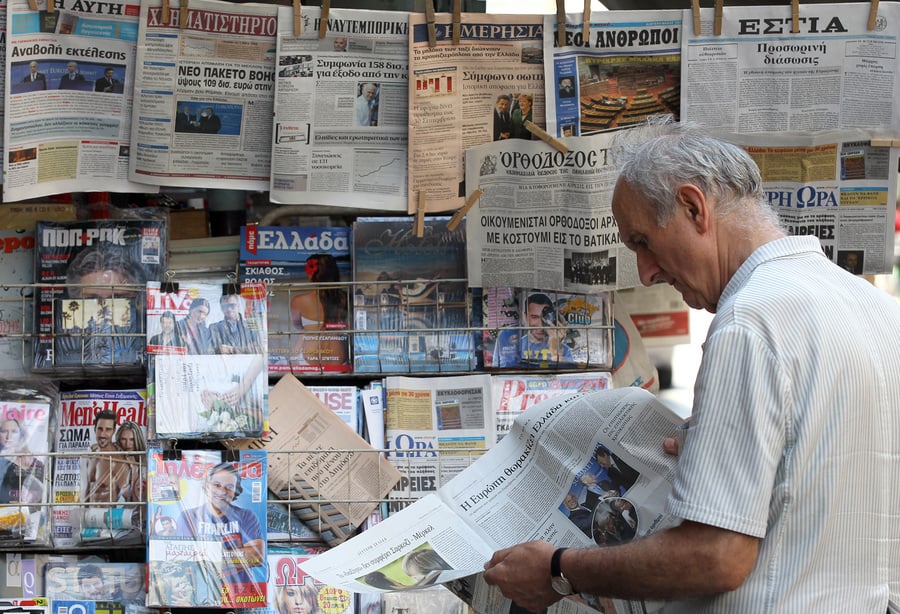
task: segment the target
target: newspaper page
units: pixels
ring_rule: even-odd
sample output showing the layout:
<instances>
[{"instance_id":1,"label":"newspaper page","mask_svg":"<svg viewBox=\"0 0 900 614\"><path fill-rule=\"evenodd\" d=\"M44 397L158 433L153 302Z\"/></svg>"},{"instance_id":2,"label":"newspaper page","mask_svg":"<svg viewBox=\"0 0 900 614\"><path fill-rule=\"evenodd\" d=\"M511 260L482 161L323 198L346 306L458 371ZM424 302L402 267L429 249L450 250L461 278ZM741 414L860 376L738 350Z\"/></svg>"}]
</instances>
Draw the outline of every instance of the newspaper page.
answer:
<instances>
[{"instance_id":1,"label":"newspaper page","mask_svg":"<svg viewBox=\"0 0 900 614\"><path fill-rule=\"evenodd\" d=\"M900 129L900 85L897 50L900 33L900 5L890 2L880 4L874 30L868 30L869 5L863 4L804 4L799 10L799 34L792 33L791 6L729 6L724 9L721 36L713 36L713 9L701 9L701 33L694 36L692 28L683 36L682 89L682 119L697 122L711 129L729 132L817 131L850 128L869 129L871 134L897 136ZM691 23L690 11L685 11L685 23Z\"/></svg>"},{"instance_id":2,"label":"newspaper page","mask_svg":"<svg viewBox=\"0 0 900 614\"><path fill-rule=\"evenodd\" d=\"M555 397L534 405L517 417L509 434L470 467L440 489L341 546L303 565L304 570L322 582L352 591L401 590L442 583L471 604L476 613L509 613L511 602L483 582L480 572L495 550L538 538L562 546L612 545L627 542L676 523L663 512L677 460L662 451L662 438L671 436L682 420L651 394L637 387ZM659 603L630 603L581 595L564 599L547 611L552 613L601 611L608 613L653 611Z\"/></svg>"},{"instance_id":3,"label":"newspaper page","mask_svg":"<svg viewBox=\"0 0 900 614\"><path fill-rule=\"evenodd\" d=\"M7 34L3 171L5 201L15 201L54 194L79 191L152 192L155 188L128 181L128 168L135 47L139 3L134 0L110 0L106 2L82 2L78 0L55 0L56 11L48 12L46 0L38 1L38 11L30 11L27 0L14 0L7 5L9 30Z\"/></svg>"},{"instance_id":4,"label":"newspaper page","mask_svg":"<svg viewBox=\"0 0 900 614\"><path fill-rule=\"evenodd\" d=\"M678 118L680 102L682 15L680 10L638 11L637 10L602 12L589 24L587 41L583 36L583 14L566 14L566 46L557 47L558 23L555 15L545 15L544 20L545 78L547 97L547 131L554 136L575 136L631 126L641 122L648 116L671 113Z\"/></svg>"},{"instance_id":5,"label":"newspaper page","mask_svg":"<svg viewBox=\"0 0 900 614\"><path fill-rule=\"evenodd\" d=\"M389 495L389 512L393 513L407 506L411 500L418 499L431 492L466 468L489 447L493 444L495 430L491 400L491 380L488 374L436 378L392 377L385 378L385 431L387 458L399 469L403 476L397 486Z\"/></svg>"},{"instance_id":6,"label":"newspaper page","mask_svg":"<svg viewBox=\"0 0 900 614\"><path fill-rule=\"evenodd\" d=\"M854 274L878 274L891 272L893 263L895 206L897 195L896 173L900 148L873 146L864 130L825 132L809 135L786 134L774 135L753 134L725 135L728 139L748 151L760 168L767 200L776 210L790 235L816 235L829 259Z\"/></svg>"},{"instance_id":7,"label":"newspaper page","mask_svg":"<svg viewBox=\"0 0 900 614\"><path fill-rule=\"evenodd\" d=\"M477 188L483 192L467 215L469 285L473 287L518 287L560 291L590 293L639 286L636 256L622 243L611 209L611 197L618 175L609 150L612 133L600 133L591 136L561 139L569 151L565 154L542 142L518 142L502 141L472 148L466 151L466 188L469 195Z\"/></svg>"},{"instance_id":8,"label":"newspaper page","mask_svg":"<svg viewBox=\"0 0 900 614\"><path fill-rule=\"evenodd\" d=\"M275 94L275 116L272 140L272 168L270 199L275 203L332 205L405 212L407 205L406 175L408 107L408 13L400 11L379 11L331 9L328 15L328 32L325 38L319 39L320 8L302 7L302 36L293 35L293 9L280 6Z\"/></svg>"},{"instance_id":9,"label":"newspaper page","mask_svg":"<svg viewBox=\"0 0 900 614\"><path fill-rule=\"evenodd\" d=\"M5 70L6 62L5 56L6 54L6 42L7 0L0 0L0 62L4 67L3 73L0 77L0 86L5 93L6 77L7 71ZM5 102L7 97L4 95L0 100L0 128L5 124ZM5 151L4 145L3 134L4 130L0 129L0 151L1 152ZM0 185L4 184L5 172L0 173Z\"/></svg>"},{"instance_id":10,"label":"newspaper page","mask_svg":"<svg viewBox=\"0 0 900 614\"><path fill-rule=\"evenodd\" d=\"M193 0L187 9L186 26L180 29L181 9L175 5L169 9L169 22L163 22L162 0L149 0L141 3L135 94L136 122L132 136L131 179L152 184L181 187L267 190L269 185L271 146L271 128L274 93L274 63L277 26L277 7L253 3L241 4L211 0Z\"/></svg>"},{"instance_id":11,"label":"newspaper page","mask_svg":"<svg viewBox=\"0 0 900 614\"><path fill-rule=\"evenodd\" d=\"M621 306L628 312L644 343L648 347L668 346L690 342L690 308L684 301L681 295L674 287L667 284L655 284L651 286L639 286L632 289L622 290L616 293L615 301L616 307Z\"/></svg>"},{"instance_id":12,"label":"newspaper page","mask_svg":"<svg viewBox=\"0 0 900 614\"><path fill-rule=\"evenodd\" d=\"M524 127L527 120L543 128L545 102L543 73L542 16L463 14L461 19L459 44L454 44L450 13L435 15L436 46L430 48L426 18L423 14L411 14L410 19L409 133L409 213L416 212L420 192L424 192L426 211L446 211L463 207L465 193L463 159L465 149L493 141L511 139L531 139L533 135Z\"/></svg>"}]
</instances>

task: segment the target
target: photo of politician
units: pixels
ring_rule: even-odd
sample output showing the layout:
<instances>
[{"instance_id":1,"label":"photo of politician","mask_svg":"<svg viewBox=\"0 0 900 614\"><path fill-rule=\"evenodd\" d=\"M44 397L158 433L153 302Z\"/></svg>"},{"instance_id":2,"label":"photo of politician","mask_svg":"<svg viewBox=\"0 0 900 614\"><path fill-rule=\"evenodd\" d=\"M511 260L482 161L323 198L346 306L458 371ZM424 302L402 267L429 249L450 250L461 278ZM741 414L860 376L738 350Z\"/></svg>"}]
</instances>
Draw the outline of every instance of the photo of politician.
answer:
<instances>
[{"instance_id":1,"label":"photo of politician","mask_svg":"<svg viewBox=\"0 0 900 614\"><path fill-rule=\"evenodd\" d=\"M214 103L203 101L180 100L176 102L173 112L174 132L179 133L188 133L208 135L218 135L237 136L241 134L244 108L242 104L226 103Z\"/></svg>"}]
</instances>

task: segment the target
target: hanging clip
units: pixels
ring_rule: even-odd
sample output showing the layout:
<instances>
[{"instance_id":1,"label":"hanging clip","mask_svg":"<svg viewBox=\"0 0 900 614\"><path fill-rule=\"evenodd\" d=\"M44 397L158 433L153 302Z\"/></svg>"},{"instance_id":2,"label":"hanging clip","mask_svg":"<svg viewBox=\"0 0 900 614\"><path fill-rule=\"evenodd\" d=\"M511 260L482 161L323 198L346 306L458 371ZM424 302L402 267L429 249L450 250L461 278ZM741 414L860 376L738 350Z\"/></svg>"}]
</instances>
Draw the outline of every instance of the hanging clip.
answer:
<instances>
[{"instance_id":1,"label":"hanging clip","mask_svg":"<svg viewBox=\"0 0 900 614\"><path fill-rule=\"evenodd\" d=\"M878 12L879 0L871 0L870 8L869 17L867 25L867 29L870 31L874 30L875 28Z\"/></svg>"},{"instance_id":2,"label":"hanging clip","mask_svg":"<svg viewBox=\"0 0 900 614\"><path fill-rule=\"evenodd\" d=\"M160 292L166 294L177 294L179 291L179 284L174 281L175 273L170 270L165 271L165 281L161 285Z\"/></svg>"},{"instance_id":3,"label":"hanging clip","mask_svg":"<svg viewBox=\"0 0 900 614\"><path fill-rule=\"evenodd\" d=\"M418 193L417 207L414 224L414 236L421 239L424 235L424 219L426 204L425 191L421 189Z\"/></svg>"},{"instance_id":4,"label":"hanging clip","mask_svg":"<svg viewBox=\"0 0 900 614\"><path fill-rule=\"evenodd\" d=\"M169 0L162 0L161 12L161 16L163 25L168 26L170 21L170 5Z\"/></svg>"},{"instance_id":5,"label":"hanging clip","mask_svg":"<svg viewBox=\"0 0 900 614\"><path fill-rule=\"evenodd\" d=\"M701 32L701 20L700 5L699 0L691 0L691 6L693 26L693 32L695 36L699 36Z\"/></svg>"},{"instance_id":6,"label":"hanging clip","mask_svg":"<svg viewBox=\"0 0 900 614\"><path fill-rule=\"evenodd\" d=\"M591 8L591 0L584 0L583 14L582 19L582 38L584 46L589 46L590 34Z\"/></svg>"},{"instance_id":7,"label":"hanging clip","mask_svg":"<svg viewBox=\"0 0 900 614\"><path fill-rule=\"evenodd\" d=\"M29 10L33 12L38 11L39 9L37 4L37 0L28 0ZM48 8L48 12L50 11L50 7L54 0L47 0Z\"/></svg>"},{"instance_id":8,"label":"hanging clip","mask_svg":"<svg viewBox=\"0 0 900 614\"><path fill-rule=\"evenodd\" d=\"M723 18L724 4L723 0L715 0L714 7L714 36L720 36L722 32L722 22Z\"/></svg>"},{"instance_id":9,"label":"hanging clip","mask_svg":"<svg viewBox=\"0 0 900 614\"><path fill-rule=\"evenodd\" d=\"M179 17L179 25L180 29L184 29L187 27L188 17L188 11L189 9L188 4L189 0L181 0L180 6Z\"/></svg>"},{"instance_id":10,"label":"hanging clip","mask_svg":"<svg viewBox=\"0 0 900 614\"><path fill-rule=\"evenodd\" d=\"M799 0L791 0L791 6L792 20L791 33L795 34L799 33Z\"/></svg>"},{"instance_id":11,"label":"hanging clip","mask_svg":"<svg viewBox=\"0 0 900 614\"><path fill-rule=\"evenodd\" d=\"M236 276L233 272L226 273L227 283L222 285L222 296L237 295L241 295L241 289Z\"/></svg>"},{"instance_id":12,"label":"hanging clip","mask_svg":"<svg viewBox=\"0 0 900 614\"><path fill-rule=\"evenodd\" d=\"M447 225L447 230L451 232L455 230L463 219L478 200L482 194L481 188L476 188L466 201L463 207L456 211L451 218Z\"/></svg>"},{"instance_id":13,"label":"hanging clip","mask_svg":"<svg viewBox=\"0 0 900 614\"><path fill-rule=\"evenodd\" d=\"M452 11L452 40L454 45L459 45L461 33L461 6L462 0L453 0Z\"/></svg>"},{"instance_id":14,"label":"hanging clip","mask_svg":"<svg viewBox=\"0 0 900 614\"><path fill-rule=\"evenodd\" d=\"M565 0L557 0L556 4L557 8L557 47L563 47L566 45L566 23Z\"/></svg>"},{"instance_id":15,"label":"hanging clip","mask_svg":"<svg viewBox=\"0 0 900 614\"><path fill-rule=\"evenodd\" d=\"M301 0L292 0L293 12L292 11L293 20L293 37L300 37L302 34L302 7Z\"/></svg>"},{"instance_id":16,"label":"hanging clip","mask_svg":"<svg viewBox=\"0 0 900 614\"><path fill-rule=\"evenodd\" d=\"M319 30L319 39L325 38L328 30L328 23L331 0L322 0L321 4L321 8Z\"/></svg>"},{"instance_id":17,"label":"hanging clip","mask_svg":"<svg viewBox=\"0 0 900 614\"><path fill-rule=\"evenodd\" d=\"M531 133L550 145L557 150L563 153L568 153L569 150L567 146L530 121L526 121L524 124L525 128Z\"/></svg>"},{"instance_id":18,"label":"hanging clip","mask_svg":"<svg viewBox=\"0 0 900 614\"><path fill-rule=\"evenodd\" d=\"M428 44L429 48L434 48L436 44L435 14L433 0L425 0L425 8L426 22L428 34Z\"/></svg>"}]
</instances>

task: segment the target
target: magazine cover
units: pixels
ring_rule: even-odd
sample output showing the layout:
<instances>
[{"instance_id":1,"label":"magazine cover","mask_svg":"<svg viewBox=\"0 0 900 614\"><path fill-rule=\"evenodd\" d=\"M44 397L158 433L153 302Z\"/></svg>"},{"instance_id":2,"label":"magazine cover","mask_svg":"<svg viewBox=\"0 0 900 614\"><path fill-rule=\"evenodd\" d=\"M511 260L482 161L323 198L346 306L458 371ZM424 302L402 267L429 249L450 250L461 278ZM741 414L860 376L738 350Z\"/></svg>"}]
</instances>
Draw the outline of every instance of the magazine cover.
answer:
<instances>
[{"instance_id":1,"label":"magazine cover","mask_svg":"<svg viewBox=\"0 0 900 614\"><path fill-rule=\"evenodd\" d=\"M305 387L311 392L326 406L330 409L358 434L362 436L359 412L359 391L357 387L349 385L337 386L317 386L312 385Z\"/></svg>"},{"instance_id":2,"label":"magazine cover","mask_svg":"<svg viewBox=\"0 0 900 614\"><path fill-rule=\"evenodd\" d=\"M519 293L516 288L508 287L482 288L482 298L483 344L482 351L484 368L489 369L507 368L513 366L518 366L517 345L519 318ZM498 346L497 341L502 332L504 336L504 342Z\"/></svg>"},{"instance_id":3,"label":"magazine cover","mask_svg":"<svg viewBox=\"0 0 900 614\"><path fill-rule=\"evenodd\" d=\"M50 611L49 601L45 598L36 598L8 599L0 600L0 612L14 614L48 614Z\"/></svg>"},{"instance_id":4,"label":"magazine cover","mask_svg":"<svg viewBox=\"0 0 900 614\"><path fill-rule=\"evenodd\" d=\"M5 381L0 386L0 503L5 504L0 509L0 545L49 545L49 527L50 476L49 457L51 430L55 424L53 414L57 401L55 389L40 390L27 384L18 385L15 381Z\"/></svg>"},{"instance_id":5,"label":"magazine cover","mask_svg":"<svg viewBox=\"0 0 900 614\"><path fill-rule=\"evenodd\" d=\"M330 614L356 614L354 595L348 591L331 587L317 581L313 577L306 574L300 567L302 563L314 557L326 549L307 547L271 548L268 557L269 572L268 589L268 611L273 614L311 614L319 612Z\"/></svg>"},{"instance_id":6,"label":"magazine cover","mask_svg":"<svg viewBox=\"0 0 900 614\"><path fill-rule=\"evenodd\" d=\"M148 383L154 399L152 410L155 438L197 438L258 437L264 432L267 415L268 379L266 368L266 295L264 283L212 284L181 281L174 287L162 287L159 282L147 283L147 348L151 358L148 370Z\"/></svg>"},{"instance_id":7,"label":"magazine cover","mask_svg":"<svg viewBox=\"0 0 900 614\"><path fill-rule=\"evenodd\" d=\"M267 463L265 451L178 450L170 451L152 449L149 454L148 545L149 591L147 605L159 607L263 607L267 601L266 529L267 511Z\"/></svg>"},{"instance_id":8,"label":"magazine cover","mask_svg":"<svg viewBox=\"0 0 900 614\"><path fill-rule=\"evenodd\" d=\"M93 559L89 561L69 562L48 562L44 568L44 594L54 605L60 601L113 602L121 611L127 604L144 606L146 596L146 567L144 563L110 562Z\"/></svg>"},{"instance_id":9,"label":"magazine cover","mask_svg":"<svg viewBox=\"0 0 900 614\"><path fill-rule=\"evenodd\" d=\"M82 222L39 222L36 229L35 279L44 284L60 284L43 287L35 295L35 326L38 336L34 344L33 370L40 372L91 374L108 374L112 371L140 372L144 363L145 344L143 288L147 281L160 278L166 263L166 230L164 221L157 219L123 219Z\"/></svg>"},{"instance_id":10,"label":"magazine cover","mask_svg":"<svg viewBox=\"0 0 900 614\"><path fill-rule=\"evenodd\" d=\"M0 289L0 374L23 375L32 356L32 337L34 293L31 285L35 283L34 269L35 255L35 227L38 220L75 220L75 206L71 204L33 203L6 203L0 210L0 270L4 271L4 284ZM29 362L25 362L26 355Z\"/></svg>"},{"instance_id":11,"label":"magazine cover","mask_svg":"<svg viewBox=\"0 0 900 614\"><path fill-rule=\"evenodd\" d=\"M348 329L351 272L350 263L350 229L346 227L291 227L249 225L241 228L241 245L239 271L239 281L266 283L268 290L268 331L269 347L268 370L272 373L338 373L351 371ZM323 334L310 334L317 331L329 331Z\"/></svg>"},{"instance_id":12,"label":"magazine cover","mask_svg":"<svg viewBox=\"0 0 900 614\"><path fill-rule=\"evenodd\" d=\"M354 304L354 328L358 331L379 331L370 333L356 332L353 344L354 372L437 372L473 370L475 364L474 343L469 327L470 312L466 278L466 252L464 223L451 232L446 228L450 218L436 217L425 220L423 237L415 237L412 218L359 218L353 226Z\"/></svg>"},{"instance_id":13,"label":"magazine cover","mask_svg":"<svg viewBox=\"0 0 900 614\"><path fill-rule=\"evenodd\" d=\"M130 545L143 543L143 507L146 477L146 391L141 389L106 390L84 389L60 393L53 486L53 544L57 547L116 545Z\"/></svg>"}]
</instances>

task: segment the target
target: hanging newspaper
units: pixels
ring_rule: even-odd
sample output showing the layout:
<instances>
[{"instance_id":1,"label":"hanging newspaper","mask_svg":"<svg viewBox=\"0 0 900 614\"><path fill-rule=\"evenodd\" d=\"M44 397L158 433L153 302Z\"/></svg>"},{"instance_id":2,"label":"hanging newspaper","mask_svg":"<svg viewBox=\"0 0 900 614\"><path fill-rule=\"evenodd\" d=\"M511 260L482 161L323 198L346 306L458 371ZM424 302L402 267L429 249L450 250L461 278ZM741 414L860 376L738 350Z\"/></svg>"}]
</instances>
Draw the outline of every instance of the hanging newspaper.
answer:
<instances>
[{"instance_id":1,"label":"hanging newspaper","mask_svg":"<svg viewBox=\"0 0 900 614\"><path fill-rule=\"evenodd\" d=\"M156 185L264 190L269 187L272 112L274 95L274 54L277 26L276 6L199 0L191 1L185 17L177 6L170 7L168 23L163 21L161 0L152 0L141 3L140 23L135 84L135 128L132 138L131 178Z\"/></svg>"},{"instance_id":2,"label":"hanging newspaper","mask_svg":"<svg viewBox=\"0 0 900 614\"><path fill-rule=\"evenodd\" d=\"M55 1L56 11L48 12L46 0L38 0L38 11L31 11L27 0L14 0L8 4L9 35L7 39L3 170L5 201L14 201L60 193L82 191L151 192L153 187L128 181L128 166L138 1L112 0L105 2Z\"/></svg>"},{"instance_id":3,"label":"hanging newspaper","mask_svg":"<svg viewBox=\"0 0 900 614\"><path fill-rule=\"evenodd\" d=\"M558 29L556 15L545 15L544 20L545 80L547 86L547 132L557 136L573 136L626 127L639 123L649 116L670 113L679 116L682 12L677 10L643 11L626 10L600 13L589 25L587 41L583 37L583 14L566 14L566 46L557 47Z\"/></svg>"},{"instance_id":4,"label":"hanging newspaper","mask_svg":"<svg viewBox=\"0 0 900 614\"><path fill-rule=\"evenodd\" d=\"M320 8L302 7L302 36L293 36L294 19L291 7L280 7L277 64L275 83L275 113L272 153L271 200L278 203L335 205L405 212L407 203L406 186L407 134L408 12L334 9L329 12L327 37L319 39Z\"/></svg>"},{"instance_id":5,"label":"hanging newspaper","mask_svg":"<svg viewBox=\"0 0 900 614\"><path fill-rule=\"evenodd\" d=\"M617 173L609 148L612 138L609 132L585 137L562 139L569 150L565 155L542 142L499 142L472 148L466 152L466 185L469 195L478 187L483 192L468 214L468 261L469 283L471 287L502 287L511 286L568 292L592 293L636 286L639 282L635 255L621 241L610 204Z\"/></svg>"},{"instance_id":6,"label":"hanging newspaper","mask_svg":"<svg viewBox=\"0 0 900 614\"><path fill-rule=\"evenodd\" d=\"M502 614L518 611L479 575L494 551L531 540L546 539L558 546L581 547L627 543L678 522L663 512L677 460L663 452L661 441L675 432L682 420L650 393L636 387L588 393L577 393L549 399L533 406L517 417L509 434L467 469L437 491L330 551L302 564L303 569L322 583L356 592L413 589L442 582L480 613ZM602 611L608 613L649 612L658 609L662 603L632 603L578 594L561 601L546 611L551 614Z\"/></svg>"},{"instance_id":7,"label":"hanging newspaper","mask_svg":"<svg viewBox=\"0 0 900 614\"><path fill-rule=\"evenodd\" d=\"M894 254L894 224L897 193L896 174L900 149L874 146L864 130L819 133L815 135L723 135L731 141L747 150L760 167L766 196L791 235L816 235L829 259L854 274L878 274L891 272Z\"/></svg>"},{"instance_id":8,"label":"hanging newspaper","mask_svg":"<svg viewBox=\"0 0 900 614\"><path fill-rule=\"evenodd\" d=\"M544 126L544 94L542 32L542 16L463 14L459 43L453 43L453 28L450 14L436 14L436 46L430 48L426 16L413 13L410 17L409 141L409 213L416 212L420 192L425 192L425 203L427 211L445 211L460 208L464 203L465 192L463 163L464 151L472 146L510 138L529 139L533 136L525 127L526 120Z\"/></svg>"},{"instance_id":9,"label":"hanging newspaper","mask_svg":"<svg viewBox=\"0 0 900 614\"><path fill-rule=\"evenodd\" d=\"M0 62L5 68L6 64L6 41L7 37L6 26L7 0L0 0ZM0 100L0 125L5 126L5 103L7 96L4 95ZM6 79L7 70L4 70L2 75L0 75L0 85L5 93ZM3 137L5 130L0 130L0 150L3 150ZM5 172L0 174L0 185L4 184Z\"/></svg>"},{"instance_id":10,"label":"hanging newspaper","mask_svg":"<svg viewBox=\"0 0 900 614\"><path fill-rule=\"evenodd\" d=\"M792 33L791 7L787 5L726 7L724 11L721 36L713 36L713 9L701 9L702 28L700 33L685 31L682 70L682 118L725 132L750 132L815 131L852 128L868 129L873 135L897 137L900 132L900 82L896 49L900 40L900 4L887 2L879 6L874 30L868 28L869 4L804 4L799 10L799 33ZM690 21L690 12L686 10L686 22Z\"/></svg>"}]
</instances>

